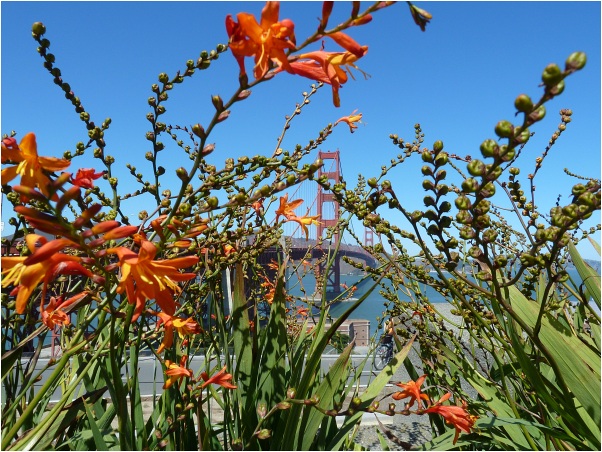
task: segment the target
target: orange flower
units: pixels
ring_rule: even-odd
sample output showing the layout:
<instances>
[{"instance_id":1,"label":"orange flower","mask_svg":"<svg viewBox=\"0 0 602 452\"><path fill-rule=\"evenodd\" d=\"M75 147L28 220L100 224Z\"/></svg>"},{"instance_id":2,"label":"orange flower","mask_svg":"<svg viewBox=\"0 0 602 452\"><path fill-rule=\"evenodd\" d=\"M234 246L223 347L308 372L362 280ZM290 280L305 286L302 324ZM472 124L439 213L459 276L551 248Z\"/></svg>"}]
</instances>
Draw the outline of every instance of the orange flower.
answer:
<instances>
[{"instance_id":1,"label":"orange flower","mask_svg":"<svg viewBox=\"0 0 602 452\"><path fill-rule=\"evenodd\" d=\"M408 408L412 406L417 399L418 403L418 407L421 408L422 404L421 399L428 402L429 399L427 395L421 393L420 388L426 377L426 375L422 375L419 379L415 381L411 380L407 383L397 383L396 385L403 389L403 391L397 392L392 395L394 400L400 400L405 398L410 397L410 401L406 405Z\"/></svg>"},{"instance_id":2,"label":"orange flower","mask_svg":"<svg viewBox=\"0 0 602 452\"><path fill-rule=\"evenodd\" d=\"M231 383L232 378L231 374L225 372L227 366L225 366L218 372L211 377L210 378L206 372L201 372L201 378L205 381L200 388L202 389L211 384L216 384L221 386L227 389L237 389L237 387Z\"/></svg>"},{"instance_id":3,"label":"orange flower","mask_svg":"<svg viewBox=\"0 0 602 452\"><path fill-rule=\"evenodd\" d=\"M241 76L245 74L244 57L255 56L254 76L256 80L262 78L270 68L270 61L275 60L286 70L291 71L285 51L286 49L295 50L294 23L288 19L278 21L279 11L279 2L268 1L262 11L260 24L253 15L248 13L237 13L238 24L234 21L229 14L226 18L226 27L229 38L229 46L239 64Z\"/></svg>"},{"instance_id":4,"label":"orange flower","mask_svg":"<svg viewBox=\"0 0 602 452\"><path fill-rule=\"evenodd\" d=\"M352 67L359 70L355 63L360 57L366 54L368 46L361 46L361 53L348 51L344 52L326 52L322 50L307 53L297 56L301 61L297 61L290 63L292 73L296 74L331 85L333 94L333 102L336 108L340 106L339 88L348 81L348 75L352 73L345 67Z\"/></svg>"},{"instance_id":5,"label":"orange flower","mask_svg":"<svg viewBox=\"0 0 602 452\"><path fill-rule=\"evenodd\" d=\"M297 314L305 317L309 315L309 311L308 308L304 307L299 307L297 310Z\"/></svg>"},{"instance_id":6,"label":"orange flower","mask_svg":"<svg viewBox=\"0 0 602 452\"><path fill-rule=\"evenodd\" d=\"M103 176L106 173L103 171L96 174L94 168L88 168L86 169L78 169L76 177L71 180L73 185L85 188L90 189L94 187L94 183L93 181Z\"/></svg>"},{"instance_id":7,"label":"orange flower","mask_svg":"<svg viewBox=\"0 0 602 452\"><path fill-rule=\"evenodd\" d=\"M317 225L321 224L316 220L319 218L319 214L315 216L308 216L300 217L292 216L288 218L290 221L294 221L298 223L306 236L307 241L309 237L308 225Z\"/></svg>"},{"instance_id":8,"label":"orange flower","mask_svg":"<svg viewBox=\"0 0 602 452\"><path fill-rule=\"evenodd\" d=\"M281 197L280 198L280 203L279 208L275 211L276 215L276 221L277 223L280 215L281 215L288 219L295 216L294 211L297 207L301 205L304 201L301 199L294 200L288 203L288 193Z\"/></svg>"},{"instance_id":9,"label":"orange flower","mask_svg":"<svg viewBox=\"0 0 602 452\"><path fill-rule=\"evenodd\" d=\"M257 216L261 215L262 212L264 207L263 208L263 204L264 198L259 199L259 200L252 203L251 206L254 210Z\"/></svg>"},{"instance_id":10,"label":"orange flower","mask_svg":"<svg viewBox=\"0 0 602 452\"><path fill-rule=\"evenodd\" d=\"M74 303L79 301L88 295L89 291L84 291L64 301L63 300L63 296L58 297L60 298L51 297L48 306L44 308L44 301L42 298L40 309L43 323L51 330L55 328L55 326L62 326L70 324L70 318L64 310Z\"/></svg>"},{"instance_id":11,"label":"orange flower","mask_svg":"<svg viewBox=\"0 0 602 452\"><path fill-rule=\"evenodd\" d=\"M135 321L143 309L146 300L155 299L162 311L169 315L175 314L176 304L172 294L178 294L182 291L176 282L191 280L196 277L196 273L180 273L178 269L190 267L198 262L198 256L189 256L165 260L154 260L157 250L153 243L143 239L140 244L140 249L138 254L127 248L119 247L107 249L107 253L118 255L121 272L121 277L116 293L126 293L129 304L136 304L135 314L131 321Z\"/></svg>"},{"instance_id":12,"label":"orange flower","mask_svg":"<svg viewBox=\"0 0 602 452\"><path fill-rule=\"evenodd\" d=\"M25 239L28 248L33 254L29 256L7 257L1 257L3 278L1 285L5 288L12 284L17 286L13 293L17 292L16 307L16 312L21 315L25 312L29 298L39 283L44 282L44 287L41 299L45 299L46 284L58 274L81 274L91 277L92 273L79 264L80 257L74 256L57 252L70 244L68 239L58 239L48 242L45 237L35 234L28 234ZM40 241L43 245L38 249L34 246Z\"/></svg>"},{"instance_id":13,"label":"orange flower","mask_svg":"<svg viewBox=\"0 0 602 452\"><path fill-rule=\"evenodd\" d=\"M357 109L353 111L351 115L343 117L337 120L334 125L336 126L339 123L344 122L348 124L350 129L350 132L354 134L354 130L358 127L355 123L361 123L362 115L362 113L355 115L355 112L357 112Z\"/></svg>"},{"instance_id":14,"label":"orange flower","mask_svg":"<svg viewBox=\"0 0 602 452\"><path fill-rule=\"evenodd\" d=\"M443 396L435 404L424 410L424 413L433 413L440 414L444 419L447 424L454 426L456 430L453 442L455 445L461 431L470 434L477 417L469 414L465 409L466 405L464 402L462 407L453 405L442 405L442 403L450 398L451 393L448 393Z\"/></svg>"},{"instance_id":15,"label":"orange flower","mask_svg":"<svg viewBox=\"0 0 602 452\"><path fill-rule=\"evenodd\" d=\"M183 378L191 378L193 375L191 370L185 367L187 356L182 356L181 360L179 365L168 360L165 361L166 370L165 373L169 378L164 384L163 389L167 389L179 380Z\"/></svg>"},{"instance_id":16,"label":"orange flower","mask_svg":"<svg viewBox=\"0 0 602 452\"><path fill-rule=\"evenodd\" d=\"M162 322L164 325L164 337L162 342L157 351L159 355L163 350L171 347L173 343L173 333L175 329L182 340L187 335L200 334L202 330L199 324L191 318L185 319L169 315L162 312L158 312L159 320L157 326L158 328Z\"/></svg>"},{"instance_id":17,"label":"orange flower","mask_svg":"<svg viewBox=\"0 0 602 452\"><path fill-rule=\"evenodd\" d=\"M38 156L35 134L29 133L23 137L18 147L11 141L3 141L1 147L1 163L13 162L17 165L3 169L1 172L2 183L5 184L14 179L17 175L21 176L21 185L27 186L33 188L38 186L40 190L46 197L50 197L49 188L51 181L44 171L61 171L67 168L70 164L69 160L60 159L53 157L42 157ZM54 200L59 200L55 193L52 198Z\"/></svg>"}]
</instances>

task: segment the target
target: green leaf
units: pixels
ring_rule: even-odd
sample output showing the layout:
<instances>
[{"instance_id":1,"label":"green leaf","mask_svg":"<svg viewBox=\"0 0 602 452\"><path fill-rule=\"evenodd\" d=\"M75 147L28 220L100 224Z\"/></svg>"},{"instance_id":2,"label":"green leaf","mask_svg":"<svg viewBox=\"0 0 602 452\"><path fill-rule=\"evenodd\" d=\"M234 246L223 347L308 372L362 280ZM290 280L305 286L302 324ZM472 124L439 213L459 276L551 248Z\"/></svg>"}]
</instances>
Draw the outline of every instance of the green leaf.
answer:
<instances>
[{"instance_id":1,"label":"green leaf","mask_svg":"<svg viewBox=\"0 0 602 452\"><path fill-rule=\"evenodd\" d=\"M600 275L591 268L583 259L572 242L569 242L568 248L572 260L586 288L586 293L587 301L593 299L599 310L601 307L601 284Z\"/></svg>"},{"instance_id":2,"label":"green leaf","mask_svg":"<svg viewBox=\"0 0 602 452\"><path fill-rule=\"evenodd\" d=\"M319 397L320 402L317 404L322 408L327 410L333 408L332 404L337 394L344 393L344 386L347 381L350 356L353 344L349 344L340 355L327 373L315 392L315 395ZM301 432L303 438L301 443L302 450L309 450L315 439L316 434L325 415L313 407L307 407L304 413L302 423L304 427Z\"/></svg>"},{"instance_id":3,"label":"green leaf","mask_svg":"<svg viewBox=\"0 0 602 452\"><path fill-rule=\"evenodd\" d=\"M600 369L601 365L600 355L595 353L589 348L584 346L582 342L568 330L562 327L558 321L547 313L542 318L539 338L556 363L561 374L556 376L564 379L566 385L585 408L588 415L582 418L590 433L595 433L599 442L600 434L599 427L600 423L601 381ZM537 304L527 299L516 286L510 286L509 291L509 298L515 312L529 327L533 328L538 317L539 309ZM571 397L567 393L565 397Z\"/></svg>"},{"instance_id":4,"label":"green leaf","mask_svg":"<svg viewBox=\"0 0 602 452\"><path fill-rule=\"evenodd\" d=\"M108 447L104 440L103 436L97 424L93 414L88 405L84 402L84 406L90 427L90 429L93 435L94 442L96 446L96 450L108 450Z\"/></svg>"},{"instance_id":5,"label":"green leaf","mask_svg":"<svg viewBox=\"0 0 602 452\"><path fill-rule=\"evenodd\" d=\"M362 410L366 410L380 393L406 359L411 349L416 336L416 333L403 348L391 360L368 386L364 392L360 396L361 403L357 412L350 416L346 416L343 424L336 435L328 446L329 450L340 450L350 430L360 421L363 414Z\"/></svg>"}]
</instances>

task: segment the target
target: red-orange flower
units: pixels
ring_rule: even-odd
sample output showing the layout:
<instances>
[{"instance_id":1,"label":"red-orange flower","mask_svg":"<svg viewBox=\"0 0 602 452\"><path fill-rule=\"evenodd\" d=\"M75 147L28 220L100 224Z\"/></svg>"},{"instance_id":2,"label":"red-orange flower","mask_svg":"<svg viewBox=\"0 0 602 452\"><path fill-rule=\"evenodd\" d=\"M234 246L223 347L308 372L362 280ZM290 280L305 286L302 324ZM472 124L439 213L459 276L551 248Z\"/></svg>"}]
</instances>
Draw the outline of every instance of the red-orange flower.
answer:
<instances>
[{"instance_id":1,"label":"red-orange flower","mask_svg":"<svg viewBox=\"0 0 602 452\"><path fill-rule=\"evenodd\" d=\"M33 188L37 186L46 197L50 197L49 188L51 181L44 171L61 171L67 168L70 164L70 161L53 157L42 157L38 156L35 134L29 133L23 137L18 147L11 141L7 141L3 140L1 147L1 162L6 163L11 162L16 164L1 171L2 183L5 184L14 179L17 175L21 176L21 185L27 186ZM55 193L52 199L57 200L58 198Z\"/></svg>"},{"instance_id":2,"label":"red-orange flower","mask_svg":"<svg viewBox=\"0 0 602 452\"><path fill-rule=\"evenodd\" d=\"M184 319L179 317L175 317L158 311L159 320L157 324L157 327L164 323L164 335L163 340L160 346L157 350L157 353L161 353L163 350L171 347L173 343L173 334L175 329L180 337L180 338L184 339L185 336L189 335L198 334L202 332L200 325L196 321L191 318Z\"/></svg>"},{"instance_id":3,"label":"red-orange flower","mask_svg":"<svg viewBox=\"0 0 602 452\"><path fill-rule=\"evenodd\" d=\"M448 393L443 396L434 404L425 410L424 413L434 413L442 416L447 424L454 426L456 430L453 442L455 444L459 436L460 432L470 433L473 427L477 417L469 414L465 409L466 405L465 402L462 407L454 405L442 405L442 403L450 398L451 393Z\"/></svg>"},{"instance_id":4,"label":"red-orange flower","mask_svg":"<svg viewBox=\"0 0 602 452\"><path fill-rule=\"evenodd\" d=\"M218 372L209 378L208 374L205 372L201 372L201 377L204 381L200 389L202 389L211 384L216 384L221 386L227 389L237 389L237 387L231 383L232 379L232 375L225 372L227 366L225 366Z\"/></svg>"},{"instance_id":5,"label":"red-orange flower","mask_svg":"<svg viewBox=\"0 0 602 452\"><path fill-rule=\"evenodd\" d=\"M316 220L319 218L319 214L315 216L306 216L302 217L292 216L288 218L290 221L294 221L298 223L302 229L308 240L309 237L308 226L313 224L317 225L321 224Z\"/></svg>"},{"instance_id":6,"label":"red-orange flower","mask_svg":"<svg viewBox=\"0 0 602 452\"><path fill-rule=\"evenodd\" d=\"M288 19L278 21L279 11L279 2L268 1L262 11L260 24L251 13L237 13L238 24L229 14L226 18L226 27L229 38L229 46L240 67L240 75L245 75L244 57L255 56L254 77L258 79L264 76L270 68L270 60L276 60L285 70L290 71L289 65L285 50L295 48L294 23Z\"/></svg>"},{"instance_id":7,"label":"red-orange flower","mask_svg":"<svg viewBox=\"0 0 602 452\"><path fill-rule=\"evenodd\" d=\"M354 50L355 52L348 51L344 52L327 52L322 50L306 53L298 56L300 61L290 62L291 72L308 78L328 84L332 85L333 101L335 107L340 107L340 102L339 89L348 79L348 75L352 73L345 67L352 67L359 70L355 63L362 56L366 54L368 47L363 45L360 52Z\"/></svg>"},{"instance_id":8,"label":"red-orange flower","mask_svg":"<svg viewBox=\"0 0 602 452\"><path fill-rule=\"evenodd\" d=\"M28 234L25 239L27 247L33 254L29 256L10 256L1 258L3 279L1 285L5 288L11 285L17 286L13 292L17 294L16 305L16 312L21 315L25 312L29 298L37 286L43 281L44 285L42 296L44 298L47 283L59 274L82 274L88 276L92 276L91 272L79 264L79 257L57 252L72 243L66 239L59 239L48 241L45 237L35 234ZM36 249L36 243L42 242L42 247Z\"/></svg>"},{"instance_id":9,"label":"red-orange flower","mask_svg":"<svg viewBox=\"0 0 602 452\"><path fill-rule=\"evenodd\" d=\"M400 400L405 398L410 397L410 401L406 405L408 408L412 406L416 400L418 403L418 407L421 408L422 404L421 400L424 400L428 402L429 398L426 394L421 393L420 388L424 381L427 375L423 375L415 381L411 380L406 383L397 383L396 385L403 389L403 391L395 392L392 396L394 400Z\"/></svg>"},{"instance_id":10,"label":"red-orange flower","mask_svg":"<svg viewBox=\"0 0 602 452\"><path fill-rule=\"evenodd\" d=\"M187 356L182 356L181 360L179 365L168 360L165 361L166 370L165 373L168 378L164 384L163 389L167 389L182 378L190 378L194 375L191 370L185 367L187 359Z\"/></svg>"},{"instance_id":11,"label":"red-orange flower","mask_svg":"<svg viewBox=\"0 0 602 452\"><path fill-rule=\"evenodd\" d=\"M84 291L66 300L63 300L63 296L56 298L51 296L49 303L45 308L44 301L42 298L40 307L42 322L51 330L57 326L62 326L70 324L70 318L64 310L69 306L79 301L88 295L89 291Z\"/></svg>"},{"instance_id":12,"label":"red-orange flower","mask_svg":"<svg viewBox=\"0 0 602 452\"><path fill-rule=\"evenodd\" d=\"M276 221L277 223L280 215L281 215L288 219L295 216L294 211L297 207L301 205L304 201L301 199L294 200L289 203L288 200L288 193L279 199L280 205L279 203L279 208L275 211L276 215Z\"/></svg>"},{"instance_id":13,"label":"red-orange flower","mask_svg":"<svg viewBox=\"0 0 602 452\"><path fill-rule=\"evenodd\" d=\"M198 256L189 256L164 260L154 260L157 250L154 244L147 240L141 240L140 249L138 254L127 248L119 247L107 249L107 253L118 255L121 272L121 277L116 293L126 293L129 303L136 304L135 314L131 321L135 321L143 309L146 301L154 299L166 314L171 315L175 313L176 305L173 295L182 292L177 282L190 280L196 277L196 273L181 273L177 270L195 265L198 261Z\"/></svg>"},{"instance_id":14,"label":"red-orange flower","mask_svg":"<svg viewBox=\"0 0 602 452\"><path fill-rule=\"evenodd\" d=\"M77 169L76 177L71 180L72 184L80 187L90 189L94 187L94 183L93 181L103 176L105 173L104 171L96 173L93 168L88 168L86 169Z\"/></svg>"},{"instance_id":15,"label":"red-orange flower","mask_svg":"<svg viewBox=\"0 0 602 452\"><path fill-rule=\"evenodd\" d=\"M354 130L358 127L355 123L361 123L362 116L362 112L356 115L357 109L350 114L352 115L345 116L337 120L334 125L336 126L338 124L342 122L344 122L348 124L351 133L354 133Z\"/></svg>"}]
</instances>

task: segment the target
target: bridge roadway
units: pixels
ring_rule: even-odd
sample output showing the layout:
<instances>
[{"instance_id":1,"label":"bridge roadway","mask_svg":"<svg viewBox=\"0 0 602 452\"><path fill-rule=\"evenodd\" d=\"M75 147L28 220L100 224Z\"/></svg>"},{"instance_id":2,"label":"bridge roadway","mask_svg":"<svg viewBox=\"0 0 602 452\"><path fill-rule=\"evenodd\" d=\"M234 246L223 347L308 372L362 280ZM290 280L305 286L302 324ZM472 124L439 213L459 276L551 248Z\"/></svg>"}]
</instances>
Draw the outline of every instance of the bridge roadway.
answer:
<instances>
[{"instance_id":1,"label":"bridge roadway","mask_svg":"<svg viewBox=\"0 0 602 452\"><path fill-rule=\"evenodd\" d=\"M307 240L300 238L290 238L290 255L293 260L299 260L308 257L315 259L320 258L329 252L334 251L334 246L330 250L328 245L323 245L321 248L317 246L317 241L312 239ZM341 244L337 252L337 257L347 256L354 259L363 260L368 266L375 267L377 263L376 259L362 248L361 246ZM261 262L267 263L276 258L276 248L270 248L264 252L261 258ZM311 256L307 255L311 249Z\"/></svg>"}]
</instances>

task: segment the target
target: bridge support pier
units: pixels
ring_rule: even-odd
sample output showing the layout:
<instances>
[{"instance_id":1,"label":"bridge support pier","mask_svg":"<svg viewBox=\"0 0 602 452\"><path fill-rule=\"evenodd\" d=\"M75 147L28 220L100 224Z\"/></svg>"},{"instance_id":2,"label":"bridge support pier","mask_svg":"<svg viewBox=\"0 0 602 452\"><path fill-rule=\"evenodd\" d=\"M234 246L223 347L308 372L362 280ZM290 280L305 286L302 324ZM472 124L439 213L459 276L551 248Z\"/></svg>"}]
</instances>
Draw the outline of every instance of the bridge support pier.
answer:
<instances>
[{"instance_id":1,"label":"bridge support pier","mask_svg":"<svg viewBox=\"0 0 602 452\"><path fill-rule=\"evenodd\" d=\"M318 186L317 203L317 213L320 215L319 220L320 224L317 227L317 240L320 241L324 240L324 231L329 227L333 227L337 225L339 218L339 205L332 192L324 190L322 186ZM318 178L326 174L331 186L340 182L340 154L338 150L334 152L319 152L318 157L325 163L318 171ZM326 277L326 291L335 297L341 293L340 265L340 261L337 255ZM331 203L334 214L332 218L325 218L325 210L324 208L327 203ZM332 237L333 248L337 246L340 240L339 232L335 232ZM320 274L324 275L326 264L320 265ZM324 244L318 246L323 250L325 254L329 254ZM333 168L331 171L322 171L324 167ZM330 164L326 164L327 160L335 161Z\"/></svg>"}]
</instances>

